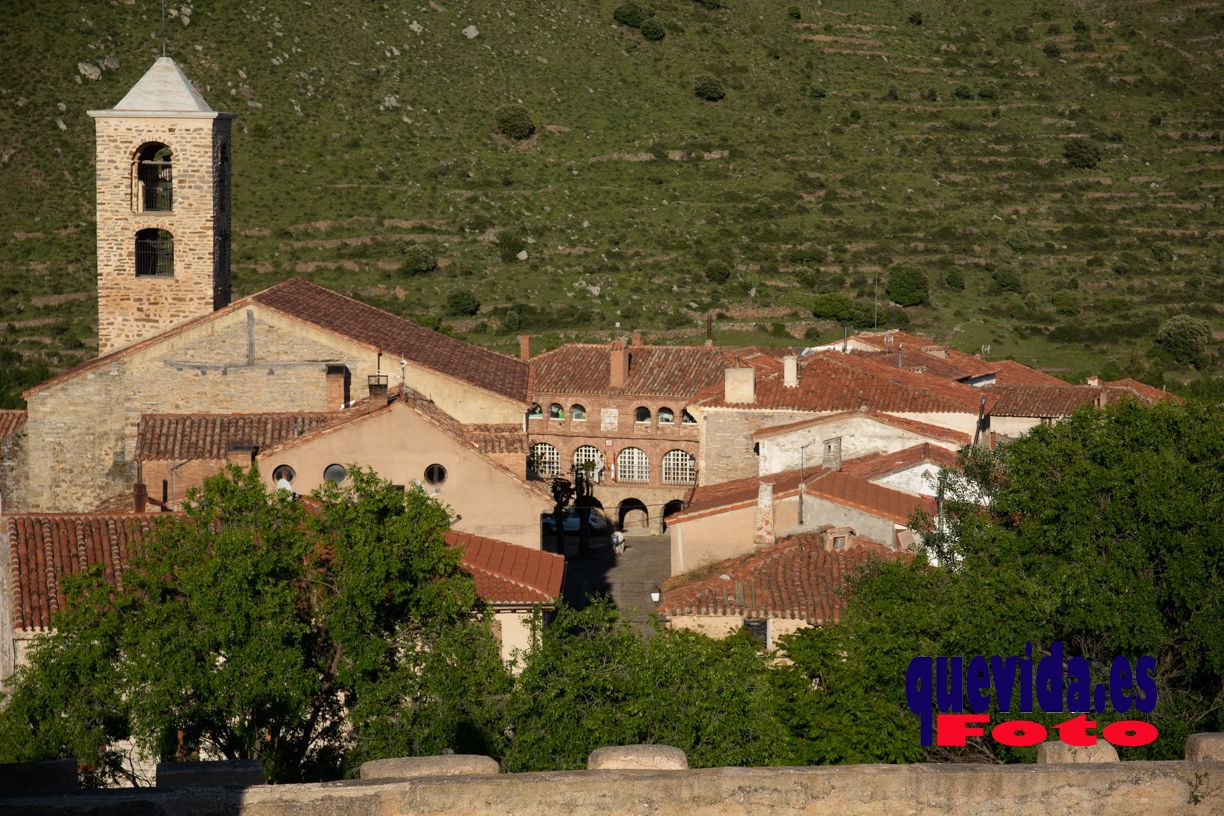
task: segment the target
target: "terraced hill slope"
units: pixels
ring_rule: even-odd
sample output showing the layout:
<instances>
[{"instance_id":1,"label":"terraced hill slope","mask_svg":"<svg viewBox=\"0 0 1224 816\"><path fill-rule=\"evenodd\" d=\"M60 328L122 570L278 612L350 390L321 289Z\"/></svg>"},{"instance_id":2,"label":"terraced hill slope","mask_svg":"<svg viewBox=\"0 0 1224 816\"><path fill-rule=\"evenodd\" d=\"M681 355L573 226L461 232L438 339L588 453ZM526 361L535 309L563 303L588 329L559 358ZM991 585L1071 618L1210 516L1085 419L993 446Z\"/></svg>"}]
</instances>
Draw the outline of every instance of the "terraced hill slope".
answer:
<instances>
[{"instance_id":1,"label":"terraced hill slope","mask_svg":"<svg viewBox=\"0 0 1224 816\"><path fill-rule=\"evenodd\" d=\"M240 296L296 274L491 346L510 349L520 331L543 335L539 345L609 336L615 323L675 339L700 339L706 315L714 315L719 341L781 342L840 334L839 322L911 326L968 351L981 348L1070 373L1105 365L1137 372L1158 325L1174 313L1204 317L1220 330L1224 279L1224 0L1021 1L1004 7L986 0L901 4L884 0L778 3L761 0L637 0L659 25L636 29L613 22L614 0L375 2L303 0L174 0L165 28L169 50L215 108L239 112L234 148L235 292ZM0 43L0 391L12 389L95 353L92 125L84 111L113 105L161 52L159 6L150 0L49 0L8 6ZM888 303L886 282L900 267L926 274L930 303L901 309ZM528 109L537 130L519 143L496 133L495 112L512 102ZM1070 167L1063 148L1085 139L1100 153L1095 168ZM726 96L714 103L693 94L700 74L718 79Z\"/></svg>"}]
</instances>

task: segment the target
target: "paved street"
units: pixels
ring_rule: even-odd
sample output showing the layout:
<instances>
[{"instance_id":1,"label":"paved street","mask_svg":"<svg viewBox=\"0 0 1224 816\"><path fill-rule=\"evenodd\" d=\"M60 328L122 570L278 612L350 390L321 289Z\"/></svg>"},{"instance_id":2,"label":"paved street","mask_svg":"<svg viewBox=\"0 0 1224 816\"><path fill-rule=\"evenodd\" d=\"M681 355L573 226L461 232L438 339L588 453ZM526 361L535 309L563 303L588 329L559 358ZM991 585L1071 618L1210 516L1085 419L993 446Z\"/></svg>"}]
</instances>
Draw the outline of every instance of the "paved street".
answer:
<instances>
[{"instance_id":1,"label":"paved street","mask_svg":"<svg viewBox=\"0 0 1224 816\"><path fill-rule=\"evenodd\" d=\"M568 603L577 608L586 605L588 596L606 594L611 596L617 608L644 629L653 607L649 594L651 587L662 582L668 577L670 569L669 536L663 535L630 537L624 554L616 555L607 548L596 549L594 555L588 560L578 559L575 554L568 557L563 594Z\"/></svg>"}]
</instances>

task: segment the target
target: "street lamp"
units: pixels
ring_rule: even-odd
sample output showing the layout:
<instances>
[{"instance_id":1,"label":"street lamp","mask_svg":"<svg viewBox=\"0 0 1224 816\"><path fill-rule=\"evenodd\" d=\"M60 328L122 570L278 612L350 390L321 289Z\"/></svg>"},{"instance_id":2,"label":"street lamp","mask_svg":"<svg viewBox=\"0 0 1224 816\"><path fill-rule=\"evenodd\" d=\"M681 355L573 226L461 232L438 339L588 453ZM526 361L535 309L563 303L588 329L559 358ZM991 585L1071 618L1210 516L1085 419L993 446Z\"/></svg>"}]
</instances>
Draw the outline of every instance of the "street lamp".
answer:
<instances>
[{"instance_id":1,"label":"street lamp","mask_svg":"<svg viewBox=\"0 0 1224 816\"><path fill-rule=\"evenodd\" d=\"M660 603L661 597L661 591L660 587L656 583L651 589L649 595L652 602L656 604Z\"/></svg>"}]
</instances>

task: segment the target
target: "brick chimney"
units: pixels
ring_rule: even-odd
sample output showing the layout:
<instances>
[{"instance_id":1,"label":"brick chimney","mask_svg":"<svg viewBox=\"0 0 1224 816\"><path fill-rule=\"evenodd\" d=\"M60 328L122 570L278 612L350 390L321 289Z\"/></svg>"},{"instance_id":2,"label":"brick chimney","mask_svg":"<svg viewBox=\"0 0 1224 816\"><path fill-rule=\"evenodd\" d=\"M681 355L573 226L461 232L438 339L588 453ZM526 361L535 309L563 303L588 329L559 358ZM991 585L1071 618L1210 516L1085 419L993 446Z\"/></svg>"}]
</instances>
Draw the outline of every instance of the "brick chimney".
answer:
<instances>
[{"instance_id":1,"label":"brick chimney","mask_svg":"<svg viewBox=\"0 0 1224 816\"><path fill-rule=\"evenodd\" d=\"M232 443L228 446L227 455L227 462L237 465L245 470L254 462L258 451L258 447L249 443Z\"/></svg>"},{"instance_id":2,"label":"brick chimney","mask_svg":"<svg viewBox=\"0 0 1224 816\"><path fill-rule=\"evenodd\" d=\"M637 347L643 345L642 335L640 331L636 330L632 333L631 340L631 345Z\"/></svg>"},{"instance_id":3,"label":"brick chimney","mask_svg":"<svg viewBox=\"0 0 1224 816\"><path fill-rule=\"evenodd\" d=\"M796 388L798 385L798 378L799 374L798 365L798 357L793 353L788 353L783 359L784 386L788 388Z\"/></svg>"},{"instance_id":4,"label":"brick chimney","mask_svg":"<svg viewBox=\"0 0 1224 816\"><path fill-rule=\"evenodd\" d=\"M146 512L148 500L147 487L143 482L137 482L134 486L134 510L137 514Z\"/></svg>"},{"instance_id":5,"label":"brick chimney","mask_svg":"<svg viewBox=\"0 0 1224 816\"><path fill-rule=\"evenodd\" d=\"M530 361L532 352L531 343L531 335L518 335L519 349L519 356L521 361Z\"/></svg>"},{"instance_id":6,"label":"brick chimney","mask_svg":"<svg viewBox=\"0 0 1224 816\"><path fill-rule=\"evenodd\" d=\"M326 371L326 404L328 410L341 410L349 405L350 397L350 373L347 367L343 365L328 365Z\"/></svg>"},{"instance_id":7,"label":"brick chimney","mask_svg":"<svg viewBox=\"0 0 1224 816\"><path fill-rule=\"evenodd\" d=\"M774 485L770 482L762 481L759 486L756 510L753 544L756 549L771 546L775 543L774 524Z\"/></svg>"},{"instance_id":8,"label":"brick chimney","mask_svg":"<svg viewBox=\"0 0 1224 816\"><path fill-rule=\"evenodd\" d=\"M755 402L755 370L751 367L725 368L724 391L724 400L729 403L736 403L751 404Z\"/></svg>"},{"instance_id":9,"label":"brick chimney","mask_svg":"<svg viewBox=\"0 0 1224 816\"><path fill-rule=\"evenodd\" d=\"M629 354L622 341L617 340L611 343L610 352L610 387L619 388L625 386L628 378L630 361Z\"/></svg>"},{"instance_id":10,"label":"brick chimney","mask_svg":"<svg viewBox=\"0 0 1224 816\"><path fill-rule=\"evenodd\" d=\"M369 397L376 398L386 399L388 395L389 385L389 377L385 374L370 374L367 379Z\"/></svg>"}]
</instances>

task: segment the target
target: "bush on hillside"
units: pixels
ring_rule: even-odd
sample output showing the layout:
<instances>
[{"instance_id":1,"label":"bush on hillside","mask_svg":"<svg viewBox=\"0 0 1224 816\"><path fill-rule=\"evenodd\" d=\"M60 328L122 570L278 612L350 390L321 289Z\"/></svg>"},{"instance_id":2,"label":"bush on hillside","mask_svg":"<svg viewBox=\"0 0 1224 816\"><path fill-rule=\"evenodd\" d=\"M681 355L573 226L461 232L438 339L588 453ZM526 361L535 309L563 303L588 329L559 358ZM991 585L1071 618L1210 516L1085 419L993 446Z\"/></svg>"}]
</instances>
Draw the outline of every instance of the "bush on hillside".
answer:
<instances>
[{"instance_id":1,"label":"bush on hillside","mask_svg":"<svg viewBox=\"0 0 1224 816\"><path fill-rule=\"evenodd\" d=\"M697 97L707 101L718 101L724 98L725 94L722 84L717 78L709 75L700 75L696 79L694 87L694 92Z\"/></svg>"},{"instance_id":2,"label":"bush on hillside","mask_svg":"<svg viewBox=\"0 0 1224 816\"><path fill-rule=\"evenodd\" d=\"M1051 302L1057 313L1061 315L1072 316L1079 314L1080 310L1080 299L1077 293L1069 290L1055 292L1051 298Z\"/></svg>"},{"instance_id":3,"label":"bush on hillside","mask_svg":"<svg viewBox=\"0 0 1224 816\"><path fill-rule=\"evenodd\" d=\"M715 260L708 265L705 271L705 277L711 282L720 285L726 282L731 277L732 271L730 266L727 262L720 260Z\"/></svg>"},{"instance_id":4,"label":"bush on hillside","mask_svg":"<svg viewBox=\"0 0 1224 816\"><path fill-rule=\"evenodd\" d=\"M1022 276L1016 270L1008 268L993 270L991 273L992 278L999 289L1005 292L1022 293L1024 288Z\"/></svg>"},{"instance_id":5,"label":"bush on hillside","mask_svg":"<svg viewBox=\"0 0 1224 816\"><path fill-rule=\"evenodd\" d=\"M639 28L651 16L651 12L633 0L629 0L616 8L613 12L613 19L618 23L633 28Z\"/></svg>"},{"instance_id":6,"label":"bush on hillside","mask_svg":"<svg viewBox=\"0 0 1224 816\"><path fill-rule=\"evenodd\" d=\"M401 267L401 272L406 275L413 276L429 273L437 268L437 258L435 252L430 246L422 244L414 244L404 248L404 261Z\"/></svg>"},{"instance_id":7,"label":"bush on hillside","mask_svg":"<svg viewBox=\"0 0 1224 816\"><path fill-rule=\"evenodd\" d=\"M695 0L693 1L707 9L716 10L722 8L721 0Z\"/></svg>"},{"instance_id":8,"label":"bush on hillside","mask_svg":"<svg viewBox=\"0 0 1224 816\"><path fill-rule=\"evenodd\" d=\"M518 260L518 254L526 249L526 241L520 234L507 230L499 232L496 240L499 257L503 262L510 263Z\"/></svg>"},{"instance_id":9,"label":"bush on hillside","mask_svg":"<svg viewBox=\"0 0 1224 816\"><path fill-rule=\"evenodd\" d=\"M1185 315L1178 315L1164 322L1157 332L1156 341L1157 347L1178 363L1201 366L1205 359L1207 350L1212 338L1211 328L1207 321Z\"/></svg>"},{"instance_id":10,"label":"bush on hillside","mask_svg":"<svg viewBox=\"0 0 1224 816\"><path fill-rule=\"evenodd\" d=\"M929 292L927 276L922 272L903 267L899 267L890 270L886 287L886 293L893 302L903 307L907 307L925 304L929 298Z\"/></svg>"},{"instance_id":11,"label":"bush on hillside","mask_svg":"<svg viewBox=\"0 0 1224 816\"><path fill-rule=\"evenodd\" d=\"M496 125L498 132L507 138L518 141L527 139L535 132L536 128L528 111L522 105L508 105L498 109L496 113Z\"/></svg>"},{"instance_id":12,"label":"bush on hillside","mask_svg":"<svg viewBox=\"0 0 1224 816\"><path fill-rule=\"evenodd\" d=\"M1059 46L1056 42L1051 41L1045 43L1042 48L1043 53L1050 59L1057 59L1061 57L1061 50Z\"/></svg>"},{"instance_id":13,"label":"bush on hillside","mask_svg":"<svg viewBox=\"0 0 1224 816\"><path fill-rule=\"evenodd\" d=\"M653 18L645 19L640 27L641 33L646 40L651 41L660 41L666 36L666 32L662 24Z\"/></svg>"},{"instance_id":14,"label":"bush on hillside","mask_svg":"<svg viewBox=\"0 0 1224 816\"><path fill-rule=\"evenodd\" d=\"M963 272L957 268L953 268L946 274L945 281L949 288L956 291L963 291L965 287L965 280Z\"/></svg>"},{"instance_id":15,"label":"bush on hillside","mask_svg":"<svg viewBox=\"0 0 1224 816\"><path fill-rule=\"evenodd\" d=\"M973 96L972 90L966 86L962 85L955 88L952 95L959 99L971 99Z\"/></svg>"},{"instance_id":16,"label":"bush on hillside","mask_svg":"<svg viewBox=\"0 0 1224 816\"><path fill-rule=\"evenodd\" d=\"M471 316L477 314L480 308L480 302L470 290L455 290L448 295L446 303L448 312L453 316Z\"/></svg>"},{"instance_id":17,"label":"bush on hillside","mask_svg":"<svg viewBox=\"0 0 1224 816\"><path fill-rule=\"evenodd\" d=\"M787 10L787 14L789 18L796 21L801 20L801 12L798 6L790 6Z\"/></svg>"},{"instance_id":18,"label":"bush on hillside","mask_svg":"<svg viewBox=\"0 0 1224 816\"><path fill-rule=\"evenodd\" d=\"M1096 144L1086 139L1078 138L1068 140L1064 145L1063 154L1068 164L1075 168L1084 169L1094 168L1101 159L1101 150Z\"/></svg>"},{"instance_id":19,"label":"bush on hillside","mask_svg":"<svg viewBox=\"0 0 1224 816\"><path fill-rule=\"evenodd\" d=\"M909 14L908 20L911 25L919 26L923 24L923 14L919 11L914 11Z\"/></svg>"}]
</instances>

